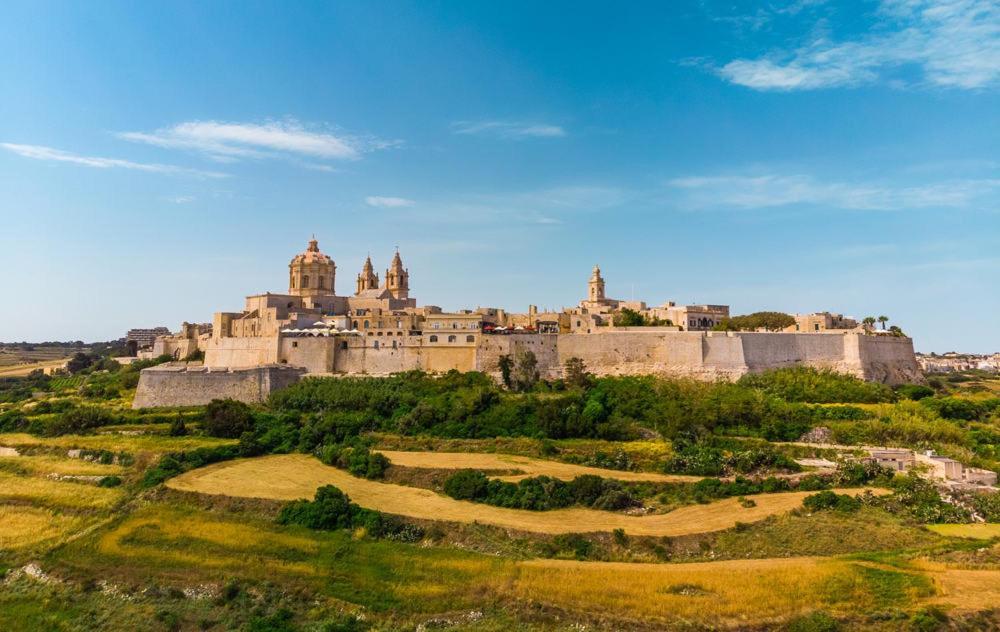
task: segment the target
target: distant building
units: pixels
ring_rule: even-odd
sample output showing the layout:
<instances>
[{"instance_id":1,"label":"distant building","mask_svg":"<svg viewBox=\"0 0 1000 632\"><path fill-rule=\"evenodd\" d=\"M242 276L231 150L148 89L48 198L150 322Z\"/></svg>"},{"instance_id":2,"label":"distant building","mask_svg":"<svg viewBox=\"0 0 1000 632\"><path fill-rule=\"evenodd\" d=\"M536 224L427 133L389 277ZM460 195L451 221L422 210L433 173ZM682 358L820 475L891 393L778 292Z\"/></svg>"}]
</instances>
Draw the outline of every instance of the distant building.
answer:
<instances>
[{"instance_id":1,"label":"distant building","mask_svg":"<svg viewBox=\"0 0 1000 632\"><path fill-rule=\"evenodd\" d=\"M830 330L849 330L859 328L859 323L854 319L846 317L842 314L835 314L828 312L820 312L809 314L797 314L794 316L795 320L795 324L783 329L787 332L818 332Z\"/></svg>"},{"instance_id":2,"label":"distant building","mask_svg":"<svg viewBox=\"0 0 1000 632\"><path fill-rule=\"evenodd\" d=\"M135 356L138 350L152 347L155 341L158 336L169 336L172 332L166 327L161 326L152 328L135 328L128 330L125 338L126 344L131 356Z\"/></svg>"}]
</instances>

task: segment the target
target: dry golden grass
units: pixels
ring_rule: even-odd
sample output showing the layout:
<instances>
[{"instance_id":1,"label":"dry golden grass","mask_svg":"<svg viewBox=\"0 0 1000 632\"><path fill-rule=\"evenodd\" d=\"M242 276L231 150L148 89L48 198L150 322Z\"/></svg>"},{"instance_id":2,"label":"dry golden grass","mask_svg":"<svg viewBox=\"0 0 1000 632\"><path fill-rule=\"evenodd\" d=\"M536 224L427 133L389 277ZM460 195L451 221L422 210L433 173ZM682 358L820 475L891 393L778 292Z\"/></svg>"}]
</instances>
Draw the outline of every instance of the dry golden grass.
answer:
<instances>
[{"instance_id":1,"label":"dry golden grass","mask_svg":"<svg viewBox=\"0 0 1000 632\"><path fill-rule=\"evenodd\" d=\"M1000 570L992 569L962 569L939 563L922 560L915 565L923 572L931 578L937 591L937 595L929 601L933 603L952 606L961 611L975 611L995 609L1000 602Z\"/></svg>"},{"instance_id":2,"label":"dry golden grass","mask_svg":"<svg viewBox=\"0 0 1000 632\"><path fill-rule=\"evenodd\" d=\"M639 516L581 508L540 511L515 510L453 499L426 489L408 487L357 478L343 471L323 464L309 455L289 454L225 462L190 471L168 481L167 486L177 490L231 496L290 500L313 497L315 490L322 485L336 485L361 506L393 514L423 519L471 523L477 522L537 533L607 532L619 528L632 535L677 536L729 529L739 522L752 522L799 507L809 492L751 495L757 506L745 508L734 498L703 505L687 506L666 514ZM862 490L837 490L856 494Z\"/></svg>"},{"instance_id":3,"label":"dry golden grass","mask_svg":"<svg viewBox=\"0 0 1000 632\"><path fill-rule=\"evenodd\" d=\"M577 465L516 455L493 453L443 452L420 452L379 450L395 465L417 468L444 469L519 470L525 474L496 477L502 480L514 481L531 476L544 475L564 480L570 480L577 476L586 475L593 475L625 481L680 482L696 482L703 477L639 472L623 471Z\"/></svg>"},{"instance_id":4,"label":"dry golden grass","mask_svg":"<svg viewBox=\"0 0 1000 632\"><path fill-rule=\"evenodd\" d=\"M927 525L928 529L942 535L948 536L987 540L996 537L1000 537L1000 523L978 523L974 524L937 524Z\"/></svg>"},{"instance_id":5,"label":"dry golden grass","mask_svg":"<svg viewBox=\"0 0 1000 632\"><path fill-rule=\"evenodd\" d=\"M24 506L0 505L0 551L22 548L57 538L82 526L86 520L80 517L58 514L46 509Z\"/></svg>"},{"instance_id":6,"label":"dry golden grass","mask_svg":"<svg viewBox=\"0 0 1000 632\"><path fill-rule=\"evenodd\" d=\"M35 456L0 457L0 471L14 469L25 470L35 476L44 476L50 474L90 476L121 475L124 470L121 466L90 462L79 459L62 458L48 455L39 455Z\"/></svg>"},{"instance_id":7,"label":"dry golden grass","mask_svg":"<svg viewBox=\"0 0 1000 632\"><path fill-rule=\"evenodd\" d=\"M817 558L790 558L678 564L644 564L534 560L521 563L512 590L519 597L568 609L647 620L685 620L712 625L756 624L790 617L822 607L836 610L839 602L846 607L864 608L869 602L862 583L856 581L854 567L846 561ZM837 595L830 595L827 587L835 580L840 588Z\"/></svg>"},{"instance_id":8,"label":"dry golden grass","mask_svg":"<svg viewBox=\"0 0 1000 632\"><path fill-rule=\"evenodd\" d=\"M5 433L0 436L0 446L15 447L34 446L73 449L77 448L82 449L120 451L134 453L147 452L158 453L187 450L236 443L236 440L196 436L174 437L162 435L140 435L134 436L113 434L103 435L68 435L46 438L23 433Z\"/></svg>"},{"instance_id":9,"label":"dry golden grass","mask_svg":"<svg viewBox=\"0 0 1000 632\"><path fill-rule=\"evenodd\" d=\"M18 377L25 376L37 369L41 369L48 373L53 369L62 367L65 363L67 359L63 359L51 360L6 366L0 367L0 377Z\"/></svg>"},{"instance_id":10,"label":"dry golden grass","mask_svg":"<svg viewBox=\"0 0 1000 632\"><path fill-rule=\"evenodd\" d=\"M72 509L95 509L108 508L121 499L124 493L120 488L103 488L88 484L58 481L42 478L14 475L0 471L0 501L15 501L36 503L46 506L66 507Z\"/></svg>"}]
</instances>

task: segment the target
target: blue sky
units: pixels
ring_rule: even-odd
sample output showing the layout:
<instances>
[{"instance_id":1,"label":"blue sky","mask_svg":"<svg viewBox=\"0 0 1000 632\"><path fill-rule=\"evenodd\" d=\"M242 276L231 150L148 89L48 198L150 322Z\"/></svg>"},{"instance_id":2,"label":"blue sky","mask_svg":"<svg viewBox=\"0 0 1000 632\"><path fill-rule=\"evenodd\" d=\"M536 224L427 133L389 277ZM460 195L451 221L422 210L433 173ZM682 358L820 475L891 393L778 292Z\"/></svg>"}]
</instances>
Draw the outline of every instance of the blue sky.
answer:
<instances>
[{"instance_id":1,"label":"blue sky","mask_svg":"<svg viewBox=\"0 0 1000 632\"><path fill-rule=\"evenodd\" d=\"M918 350L1000 352L1000 7L988 0L605 3L310 2L8 2L0 5L0 273L0 340L108 339L132 327L209 320L215 310L238 310L245 294L286 288L288 261L314 233L338 265L337 291L349 294L367 252L381 271L399 245L417 300L451 309L491 305L523 312L529 303L556 308L580 301L593 263L601 263L611 295L648 301L728 303L734 312L831 310L858 316L886 314L913 336Z\"/></svg>"}]
</instances>

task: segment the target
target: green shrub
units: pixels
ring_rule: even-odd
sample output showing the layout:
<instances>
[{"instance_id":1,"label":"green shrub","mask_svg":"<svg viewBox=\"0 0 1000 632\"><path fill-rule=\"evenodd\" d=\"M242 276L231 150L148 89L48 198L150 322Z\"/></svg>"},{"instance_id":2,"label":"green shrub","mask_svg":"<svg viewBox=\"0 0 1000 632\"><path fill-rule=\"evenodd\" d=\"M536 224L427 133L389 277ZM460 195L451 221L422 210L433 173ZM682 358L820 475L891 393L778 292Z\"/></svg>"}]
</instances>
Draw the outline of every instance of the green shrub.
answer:
<instances>
[{"instance_id":1,"label":"green shrub","mask_svg":"<svg viewBox=\"0 0 1000 632\"><path fill-rule=\"evenodd\" d=\"M111 475L113 476L106 476L102 478L98 481L98 486L101 487L108 488L120 486L122 484L122 480L120 477Z\"/></svg>"},{"instance_id":2,"label":"green shrub","mask_svg":"<svg viewBox=\"0 0 1000 632\"><path fill-rule=\"evenodd\" d=\"M316 492L313 501L301 500L290 502L282 508L276 520L281 524L296 524L319 530L329 530L363 528L370 536L411 542L419 540L423 537L423 530L419 527L392 516L387 516L379 512L365 509L351 502L348 496L334 486L328 485L319 488Z\"/></svg>"},{"instance_id":3,"label":"green shrub","mask_svg":"<svg viewBox=\"0 0 1000 632\"><path fill-rule=\"evenodd\" d=\"M856 511L861 508L862 503L854 497L825 490L812 495L808 496L803 500L803 504L808 511L815 512L825 510L834 510L847 513Z\"/></svg>"},{"instance_id":4,"label":"green shrub","mask_svg":"<svg viewBox=\"0 0 1000 632\"><path fill-rule=\"evenodd\" d=\"M871 403L890 402L896 399L891 389L883 384L868 382L850 375L840 373L827 369L817 369L810 367L795 367L773 370L757 374L746 374L737 381L740 385L758 389L791 402L834 403Z\"/></svg>"},{"instance_id":5,"label":"green shrub","mask_svg":"<svg viewBox=\"0 0 1000 632\"><path fill-rule=\"evenodd\" d=\"M928 386L916 384L904 384L897 387L896 390L897 394L904 398L916 401L929 397L933 397L935 394L935 390Z\"/></svg>"},{"instance_id":6,"label":"green shrub","mask_svg":"<svg viewBox=\"0 0 1000 632\"><path fill-rule=\"evenodd\" d=\"M245 432L253 430L254 420L252 411L248 405L242 402L230 399L219 400L215 399L210 402L206 408L206 415L204 426L205 433L210 436L224 438L238 438Z\"/></svg>"}]
</instances>

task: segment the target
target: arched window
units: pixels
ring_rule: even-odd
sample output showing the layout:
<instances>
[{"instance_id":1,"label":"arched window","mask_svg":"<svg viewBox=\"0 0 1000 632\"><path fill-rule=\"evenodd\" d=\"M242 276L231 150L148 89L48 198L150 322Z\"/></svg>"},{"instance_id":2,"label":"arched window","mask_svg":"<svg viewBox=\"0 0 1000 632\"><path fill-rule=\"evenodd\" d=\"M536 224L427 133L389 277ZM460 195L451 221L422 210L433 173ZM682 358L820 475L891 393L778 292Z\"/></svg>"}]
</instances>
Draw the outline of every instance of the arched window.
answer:
<instances>
[{"instance_id":1,"label":"arched window","mask_svg":"<svg viewBox=\"0 0 1000 632\"><path fill-rule=\"evenodd\" d=\"M456 323L452 323L452 327L453 329L457 329L458 328L458 324Z\"/></svg>"},{"instance_id":2,"label":"arched window","mask_svg":"<svg viewBox=\"0 0 1000 632\"><path fill-rule=\"evenodd\" d=\"M358 327L358 321L356 320L354 320L352 324L352 327L355 329L359 328Z\"/></svg>"},{"instance_id":3,"label":"arched window","mask_svg":"<svg viewBox=\"0 0 1000 632\"><path fill-rule=\"evenodd\" d=\"M308 288L310 287L309 282L309 276L305 274L302 278L302 288Z\"/></svg>"},{"instance_id":4,"label":"arched window","mask_svg":"<svg viewBox=\"0 0 1000 632\"><path fill-rule=\"evenodd\" d=\"M290 281L291 288L295 289L296 287L296 280L294 276L291 277L291 283Z\"/></svg>"},{"instance_id":5,"label":"arched window","mask_svg":"<svg viewBox=\"0 0 1000 632\"><path fill-rule=\"evenodd\" d=\"M325 280L324 276L319 276L318 285L319 288L322 289L325 287Z\"/></svg>"},{"instance_id":6,"label":"arched window","mask_svg":"<svg viewBox=\"0 0 1000 632\"><path fill-rule=\"evenodd\" d=\"M471 343L475 342L475 336L471 335L467 335L469 336L466 336L466 342Z\"/></svg>"},{"instance_id":7,"label":"arched window","mask_svg":"<svg viewBox=\"0 0 1000 632\"><path fill-rule=\"evenodd\" d=\"M456 342L457 338L455 335L449 335L448 337L448 341L449 343L453 343Z\"/></svg>"},{"instance_id":8,"label":"arched window","mask_svg":"<svg viewBox=\"0 0 1000 632\"><path fill-rule=\"evenodd\" d=\"M364 328L367 329L370 327L370 321L366 320L364 322Z\"/></svg>"},{"instance_id":9,"label":"arched window","mask_svg":"<svg viewBox=\"0 0 1000 632\"><path fill-rule=\"evenodd\" d=\"M438 337L435 335L431 335L429 338L429 342L435 343L433 342L438 342Z\"/></svg>"}]
</instances>

